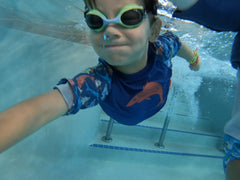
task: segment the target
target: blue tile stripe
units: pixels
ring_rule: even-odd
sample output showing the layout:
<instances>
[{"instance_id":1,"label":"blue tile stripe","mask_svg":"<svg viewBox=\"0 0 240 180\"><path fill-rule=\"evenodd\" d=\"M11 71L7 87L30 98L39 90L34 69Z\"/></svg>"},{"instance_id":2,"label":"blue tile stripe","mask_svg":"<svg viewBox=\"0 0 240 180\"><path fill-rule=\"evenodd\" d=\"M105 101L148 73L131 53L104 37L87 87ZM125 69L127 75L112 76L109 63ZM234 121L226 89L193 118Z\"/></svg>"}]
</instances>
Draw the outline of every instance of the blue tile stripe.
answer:
<instances>
[{"instance_id":1,"label":"blue tile stripe","mask_svg":"<svg viewBox=\"0 0 240 180\"><path fill-rule=\"evenodd\" d=\"M140 152L154 153L165 154L175 155L186 156L190 156L199 157L208 158L223 159L223 156L206 155L201 154L187 153L176 152L168 151L154 150L138 148L125 147L109 145L99 144L91 144L90 147L103 148L117 150L131 151Z\"/></svg>"}]
</instances>

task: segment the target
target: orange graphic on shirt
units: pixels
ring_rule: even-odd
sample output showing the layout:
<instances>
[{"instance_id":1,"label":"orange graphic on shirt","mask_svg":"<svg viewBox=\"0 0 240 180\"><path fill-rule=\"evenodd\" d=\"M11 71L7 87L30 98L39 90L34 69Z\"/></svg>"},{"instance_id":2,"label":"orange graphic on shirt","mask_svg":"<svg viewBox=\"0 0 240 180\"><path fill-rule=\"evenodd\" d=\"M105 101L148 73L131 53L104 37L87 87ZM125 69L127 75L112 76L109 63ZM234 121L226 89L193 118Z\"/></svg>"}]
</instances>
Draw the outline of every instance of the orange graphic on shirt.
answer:
<instances>
[{"instance_id":1,"label":"orange graphic on shirt","mask_svg":"<svg viewBox=\"0 0 240 180\"><path fill-rule=\"evenodd\" d=\"M160 47L156 50L156 54L163 56L161 55L163 55L163 51L162 47Z\"/></svg>"},{"instance_id":2,"label":"orange graphic on shirt","mask_svg":"<svg viewBox=\"0 0 240 180\"><path fill-rule=\"evenodd\" d=\"M127 107L129 107L137 103L139 103L143 101L144 100L150 100L152 95L158 94L160 98L161 101L157 104L157 106L164 102L163 97L163 92L162 85L160 83L156 82L147 82L145 86L144 85L143 90L136 95L131 99L127 105Z\"/></svg>"},{"instance_id":3,"label":"orange graphic on shirt","mask_svg":"<svg viewBox=\"0 0 240 180\"><path fill-rule=\"evenodd\" d=\"M88 78L92 80L93 83L94 81L94 77L92 77L88 75L81 75L76 79L79 87L82 88L82 86L86 80Z\"/></svg>"}]
</instances>

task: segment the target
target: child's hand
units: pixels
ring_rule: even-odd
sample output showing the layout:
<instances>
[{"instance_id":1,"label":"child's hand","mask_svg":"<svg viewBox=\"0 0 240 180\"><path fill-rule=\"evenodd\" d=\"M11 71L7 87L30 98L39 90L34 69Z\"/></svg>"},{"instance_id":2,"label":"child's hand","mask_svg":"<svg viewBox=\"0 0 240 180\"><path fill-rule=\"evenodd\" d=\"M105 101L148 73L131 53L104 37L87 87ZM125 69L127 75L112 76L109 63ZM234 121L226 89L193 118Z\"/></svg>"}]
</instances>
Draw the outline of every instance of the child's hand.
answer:
<instances>
[{"instance_id":1,"label":"child's hand","mask_svg":"<svg viewBox=\"0 0 240 180\"><path fill-rule=\"evenodd\" d=\"M201 61L199 56L198 55L196 62L195 62L191 64L189 64L189 68L194 71L198 71L200 69L201 65Z\"/></svg>"},{"instance_id":2,"label":"child's hand","mask_svg":"<svg viewBox=\"0 0 240 180\"><path fill-rule=\"evenodd\" d=\"M201 65L201 61L199 55L197 51L197 48L194 52L194 56L192 61L190 62L188 63L190 63L189 68L194 71L198 71L200 69Z\"/></svg>"}]
</instances>

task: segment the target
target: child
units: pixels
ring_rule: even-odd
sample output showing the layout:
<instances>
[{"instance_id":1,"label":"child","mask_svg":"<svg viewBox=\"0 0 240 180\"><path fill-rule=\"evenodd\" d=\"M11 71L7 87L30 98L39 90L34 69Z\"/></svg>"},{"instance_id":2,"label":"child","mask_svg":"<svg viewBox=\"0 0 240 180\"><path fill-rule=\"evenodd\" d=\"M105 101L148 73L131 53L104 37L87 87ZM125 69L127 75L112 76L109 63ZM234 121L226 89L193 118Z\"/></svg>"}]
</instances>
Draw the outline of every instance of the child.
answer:
<instances>
[{"instance_id":1,"label":"child","mask_svg":"<svg viewBox=\"0 0 240 180\"><path fill-rule=\"evenodd\" d=\"M217 31L231 31L238 32L235 38L232 48L231 59L231 63L234 68L238 70L237 75L237 86L235 99L235 103L233 108L232 117L229 122L225 126L224 132L225 134L224 140L225 142L225 156L223 162L227 180L240 179L240 173L239 175L240 165L240 74L239 70L240 66L240 15L239 11L240 7L240 1L236 0L219 0L215 1L207 0L171 0L177 7L178 10L173 14L173 16L184 19L192 20L207 27Z\"/></svg>"},{"instance_id":2,"label":"child","mask_svg":"<svg viewBox=\"0 0 240 180\"><path fill-rule=\"evenodd\" d=\"M161 27L161 20L156 17L156 6L157 1L149 0L100 0L90 1L85 0L86 10L84 14L87 23L90 29L90 38L93 48L100 57L99 63L96 67L90 68L84 73L78 75L72 79L62 79L53 91L47 93L22 102L4 111L0 115L0 152L14 144L54 119L65 114L74 114L80 109L91 107L99 103L105 112L114 119L123 124L132 125L139 123L159 111L165 105L170 84L170 80L172 72L171 67L171 59L176 53L188 61L192 70L199 70L200 66L200 60L197 52L190 49L183 43L176 36L169 32L161 36L159 34Z\"/></svg>"}]
</instances>

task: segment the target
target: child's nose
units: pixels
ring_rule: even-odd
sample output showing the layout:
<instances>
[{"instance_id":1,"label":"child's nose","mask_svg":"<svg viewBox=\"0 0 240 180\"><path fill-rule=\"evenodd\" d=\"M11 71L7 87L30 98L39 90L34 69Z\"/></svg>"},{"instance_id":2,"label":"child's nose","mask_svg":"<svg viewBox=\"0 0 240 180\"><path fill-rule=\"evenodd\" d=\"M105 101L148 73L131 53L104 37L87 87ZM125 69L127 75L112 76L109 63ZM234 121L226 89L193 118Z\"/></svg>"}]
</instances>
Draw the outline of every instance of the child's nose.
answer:
<instances>
[{"instance_id":1,"label":"child's nose","mask_svg":"<svg viewBox=\"0 0 240 180\"><path fill-rule=\"evenodd\" d=\"M110 24L106 25L106 27L104 31L104 35L106 35L109 39L114 38L115 38L119 37L121 33L120 34L120 29L118 28L120 28L118 24Z\"/></svg>"}]
</instances>

